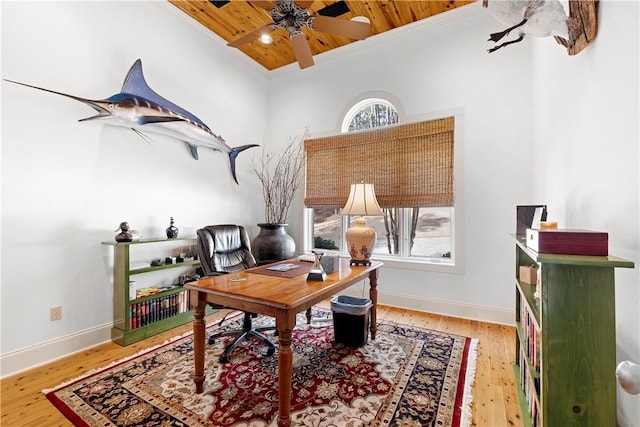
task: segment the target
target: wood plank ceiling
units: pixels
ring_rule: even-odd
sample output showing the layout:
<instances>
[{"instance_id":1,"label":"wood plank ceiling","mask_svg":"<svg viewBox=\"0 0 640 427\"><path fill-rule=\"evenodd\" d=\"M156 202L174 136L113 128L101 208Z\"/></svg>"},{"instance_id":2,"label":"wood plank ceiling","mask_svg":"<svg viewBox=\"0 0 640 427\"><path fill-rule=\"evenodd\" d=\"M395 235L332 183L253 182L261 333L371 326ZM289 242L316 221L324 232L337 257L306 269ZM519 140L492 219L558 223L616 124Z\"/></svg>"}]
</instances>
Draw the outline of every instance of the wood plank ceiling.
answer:
<instances>
[{"instance_id":1,"label":"wood plank ceiling","mask_svg":"<svg viewBox=\"0 0 640 427\"><path fill-rule=\"evenodd\" d=\"M384 1L365 0L355 1L325 1L315 0L308 10L313 14L324 14L346 20L359 16L366 16L370 22L369 37L472 3L477 0L451 0L417 1L398 0ZM248 33L272 22L268 10L245 1L167 0L226 41L230 42ZM296 62L287 32L281 28L272 33L273 43L266 45L257 40L242 46L240 50L268 70L272 70ZM355 42L348 38L328 34L302 27L313 56Z\"/></svg>"}]
</instances>

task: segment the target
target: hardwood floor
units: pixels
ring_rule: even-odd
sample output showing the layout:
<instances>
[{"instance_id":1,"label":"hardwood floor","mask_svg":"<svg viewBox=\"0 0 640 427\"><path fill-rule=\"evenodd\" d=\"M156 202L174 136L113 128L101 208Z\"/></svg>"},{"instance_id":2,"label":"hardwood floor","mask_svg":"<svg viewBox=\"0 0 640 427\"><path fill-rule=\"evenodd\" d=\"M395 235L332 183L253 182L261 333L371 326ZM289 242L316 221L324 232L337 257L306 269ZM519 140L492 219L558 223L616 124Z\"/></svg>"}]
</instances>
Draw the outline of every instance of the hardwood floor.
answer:
<instances>
[{"instance_id":1,"label":"hardwood floor","mask_svg":"<svg viewBox=\"0 0 640 427\"><path fill-rule=\"evenodd\" d=\"M514 382L512 365L515 351L515 329L510 327L401 309L379 305L378 310L378 320L385 320L432 329L479 339L476 375L473 390L473 427L523 426ZM72 425L46 398L40 390L54 387L94 369L103 367L113 362L132 355L143 349L160 344L172 337L191 330L189 324L126 347L122 347L114 343L107 343L23 373L8 377L1 381L0 425L4 427L41 426L68 426ZM208 321L214 320L219 314L208 317ZM330 308L328 303L323 307Z\"/></svg>"}]
</instances>

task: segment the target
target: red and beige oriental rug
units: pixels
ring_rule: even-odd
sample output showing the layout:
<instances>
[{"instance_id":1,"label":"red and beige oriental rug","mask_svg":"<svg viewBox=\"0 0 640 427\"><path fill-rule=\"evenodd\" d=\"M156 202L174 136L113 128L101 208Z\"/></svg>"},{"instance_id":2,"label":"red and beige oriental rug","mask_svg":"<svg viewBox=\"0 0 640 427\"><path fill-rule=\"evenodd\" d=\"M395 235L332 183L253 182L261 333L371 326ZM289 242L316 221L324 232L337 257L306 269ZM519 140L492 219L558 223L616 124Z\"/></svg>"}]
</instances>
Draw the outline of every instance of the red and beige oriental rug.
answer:
<instances>
[{"instance_id":1,"label":"red and beige oriental rug","mask_svg":"<svg viewBox=\"0 0 640 427\"><path fill-rule=\"evenodd\" d=\"M307 326L302 315L293 336L292 426L334 427L349 426L457 427L471 425L471 388L475 373L476 339L386 322L379 322L377 337L358 349L334 343L330 311L314 310L314 322ZM91 372L80 378L44 392L49 400L76 426L275 426L277 417L277 356L266 356L264 346L256 340L246 342L232 353L229 364L219 364L218 359L228 339L207 347L205 393L196 395L191 377L193 367L191 334L186 334L107 367ZM224 328L239 328L240 317L226 322ZM256 322L268 324L272 319L259 317ZM208 327L207 334L219 327L215 324Z\"/></svg>"}]
</instances>

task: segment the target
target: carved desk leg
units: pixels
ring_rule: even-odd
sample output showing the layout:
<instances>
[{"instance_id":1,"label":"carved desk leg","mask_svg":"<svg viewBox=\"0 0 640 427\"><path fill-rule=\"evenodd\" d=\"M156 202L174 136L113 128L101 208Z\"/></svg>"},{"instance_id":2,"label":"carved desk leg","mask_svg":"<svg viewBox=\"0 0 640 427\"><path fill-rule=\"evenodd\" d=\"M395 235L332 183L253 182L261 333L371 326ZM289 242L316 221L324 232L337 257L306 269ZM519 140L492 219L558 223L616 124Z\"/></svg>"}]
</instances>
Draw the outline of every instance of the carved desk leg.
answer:
<instances>
[{"instance_id":1,"label":"carved desk leg","mask_svg":"<svg viewBox=\"0 0 640 427\"><path fill-rule=\"evenodd\" d=\"M205 313L205 301L198 298L198 291L191 291L191 301L197 301L197 305L194 306L193 337L194 357L194 373L192 377L196 387L196 393L200 395L203 391L203 386L205 378L204 367L205 337L205 323L204 319Z\"/></svg>"},{"instance_id":2,"label":"carved desk leg","mask_svg":"<svg viewBox=\"0 0 640 427\"><path fill-rule=\"evenodd\" d=\"M372 302L371 317L370 327L371 337L372 340L375 340L376 336L377 328L377 299L378 295L377 286L378 268L369 272L370 292L370 298Z\"/></svg>"},{"instance_id":3,"label":"carved desk leg","mask_svg":"<svg viewBox=\"0 0 640 427\"><path fill-rule=\"evenodd\" d=\"M279 348L278 349L278 368L279 412L277 422L278 427L289 427L291 424L290 412L292 385L292 351L291 346L293 326L287 321L282 321L285 319L277 318L277 325L279 334L278 339ZM294 326L295 324L295 314L293 314L294 318ZM289 318L288 314L284 317Z\"/></svg>"}]
</instances>

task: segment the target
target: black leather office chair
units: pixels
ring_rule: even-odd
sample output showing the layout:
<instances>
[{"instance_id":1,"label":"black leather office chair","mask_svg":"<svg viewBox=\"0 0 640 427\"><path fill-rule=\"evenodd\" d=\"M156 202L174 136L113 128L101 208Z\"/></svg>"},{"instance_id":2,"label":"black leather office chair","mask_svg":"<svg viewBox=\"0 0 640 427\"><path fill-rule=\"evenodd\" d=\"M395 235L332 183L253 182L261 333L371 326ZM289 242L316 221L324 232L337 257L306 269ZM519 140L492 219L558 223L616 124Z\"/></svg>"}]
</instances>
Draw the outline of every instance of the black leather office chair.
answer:
<instances>
[{"instance_id":1,"label":"black leather office chair","mask_svg":"<svg viewBox=\"0 0 640 427\"><path fill-rule=\"evenodd\" d=\"M211 225L197 230L197 247L202 270L205 276L218 275L237 272L255 266L256 262L251 252L249 237L244 227L237 225ZM241 341L252 336L262 340L268 348L267 355L273 355L275 351L275 344L260 332L268 330L276 330L275 326L253 328L251 319L256 317L255 313L244 312L243 329L214 334L209 337L209 344L213 344L215 340L223 336L238 335L226 348L220 358L220 363L226 363L230 354ZM215 308L228 308L220 305L211 304ZM224 322L224 317L219 324Z\"/></svg>"}]
</instances>

